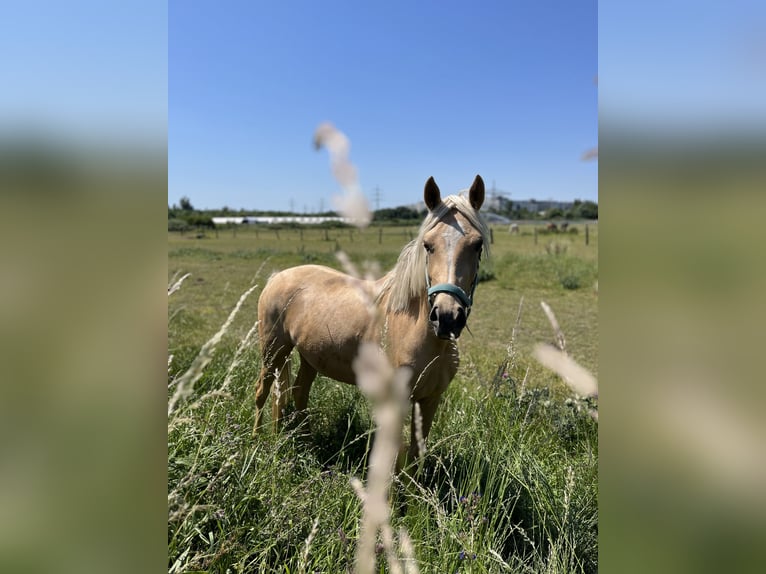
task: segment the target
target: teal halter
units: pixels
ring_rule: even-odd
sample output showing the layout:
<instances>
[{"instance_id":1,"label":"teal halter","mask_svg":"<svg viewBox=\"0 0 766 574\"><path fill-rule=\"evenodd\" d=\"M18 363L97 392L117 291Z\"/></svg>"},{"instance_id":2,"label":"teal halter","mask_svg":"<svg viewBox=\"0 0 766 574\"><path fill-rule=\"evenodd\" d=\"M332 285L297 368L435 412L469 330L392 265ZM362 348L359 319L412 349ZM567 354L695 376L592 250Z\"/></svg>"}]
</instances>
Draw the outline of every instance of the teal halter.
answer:
<instances>
[{"instance_id":1,"label":"teal halter","mask_svg":"<svg viewBox=\"0 0 766 574\"><path fill-rule=\"evenodd\" d=\"M433 299L436 294L442 292L451 294L459 300L465 308L466 312L466 319L470 314L471 309L473 302L473 297L478 281L478 277L479 265L477 260L477 266L475 275L470 290L470 294L466 294L464 290L457 285L450 283L442 283L432 286L430 284L430 278L426 266L426 283L428 290L429 305L433 306Z\"/></svg>"}]
</instances>

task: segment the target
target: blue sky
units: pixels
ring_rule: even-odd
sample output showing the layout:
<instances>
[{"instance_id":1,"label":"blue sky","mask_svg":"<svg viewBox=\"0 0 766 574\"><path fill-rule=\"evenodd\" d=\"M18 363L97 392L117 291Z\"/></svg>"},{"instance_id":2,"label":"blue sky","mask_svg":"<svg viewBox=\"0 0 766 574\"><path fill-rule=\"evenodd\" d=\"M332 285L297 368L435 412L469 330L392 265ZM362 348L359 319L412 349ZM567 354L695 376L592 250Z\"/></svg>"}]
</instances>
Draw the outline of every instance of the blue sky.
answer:
<instances>
[{"instance_id":1,"label":"blue sky","mask_svg":"<svg viewBox=\"0 0 766 574\"><path fill-rule=\"evenodd\" d=\"M433 174L446 194L469 185L476 172L514 198L597 198L597 163L580 161L581 153L597 144L597 126L626 121L653 130L670 128L680 134L712 125L766 131L766 3L761 0L709 3L687 0L596 1L390 2L380 6L367 2L221 2L136 0L119 2L31 0L7 3L0 26L0 67L0 133L7 137L29 130L53 135L63 141L136 143L160 149L169 139L169 203L187 194L199 207L236 207L308 210L331 206L331 197L341 190L332 178L326 153L312 150L312 133L320 122L331 121L349 136L362 187L369 195L378 185L383 207L417 201L426 177ZM599 85L592 83L598 69Z\"/></svg>"},{"instance_id":2,"label":"blue sky","mask_svg":"<svg viewBox=\"0 0 766 574\"><path fill-rule=\"evenodd\" d=\"M358 169L360 185L372 202L377 187L380 208L419 202L426 179L433 174L444 195L468 187L477 173L484 177L487 187L510 193L511 199L598 199L597 161L581 161L582 153L597 145L598 130L596 77L598 61L597 2L339 2L228 2L174 1L169 4L168 84L169 200L171 204L188 195L197 208L238 208L307 211L333 208L332 198L342 191L331 175L327 153L311 147L314 129L328 120L351 139L351 160Z\"/></svg>"},{"instance_id":3,"label":"blue sky","mask_svg":"<svg viewBox=\"0 0 766 574\"><path fill-rule=\"evenodd\" d=\"M65 2L44 0L4 3L0 26L0 133L41 133L65 141L99 145L104 142L146 146L156 149L165 148L167 133L168 55L168 6L155 0L133 0L129 2L104 2L100 0L72 0Z\"/></svg>"},{"instance_id":4,"label":"blue sky","mask_svg":"<svg viewBox=\"0 0 766 574\"><path fill-rule=\"evenodd\" d=\"M682 134L697 130L710 135L710 128L731 130L756 129L762 132L766 125L766 3L761 0L740 0L702 3L697 0L645 0L641 2L607 1L599 3L599 117L602 127L614 121L653 131L669 131Z\"/></svg>"}]
</instances>

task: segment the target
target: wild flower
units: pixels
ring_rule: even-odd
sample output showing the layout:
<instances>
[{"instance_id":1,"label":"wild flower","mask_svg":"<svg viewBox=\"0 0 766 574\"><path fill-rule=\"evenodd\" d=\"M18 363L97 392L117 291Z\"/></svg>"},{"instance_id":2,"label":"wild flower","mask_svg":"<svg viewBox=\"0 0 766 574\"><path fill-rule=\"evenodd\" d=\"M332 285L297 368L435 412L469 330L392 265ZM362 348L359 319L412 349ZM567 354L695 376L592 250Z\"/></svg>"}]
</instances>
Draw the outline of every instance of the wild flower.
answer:
<instances>
[{"instance_id":1,"label":"wild flower","mask_svg":"<svg viewBox=\"0 0 766 574\"><path fill-rule=\"evenodd\" d=\"M481 494L478 492L474 492L467 496L461 496L459 500L460 503L463 507L464 516L466 521L472 524L475 522L481 498Z\"/></svg>"}]
</instances>

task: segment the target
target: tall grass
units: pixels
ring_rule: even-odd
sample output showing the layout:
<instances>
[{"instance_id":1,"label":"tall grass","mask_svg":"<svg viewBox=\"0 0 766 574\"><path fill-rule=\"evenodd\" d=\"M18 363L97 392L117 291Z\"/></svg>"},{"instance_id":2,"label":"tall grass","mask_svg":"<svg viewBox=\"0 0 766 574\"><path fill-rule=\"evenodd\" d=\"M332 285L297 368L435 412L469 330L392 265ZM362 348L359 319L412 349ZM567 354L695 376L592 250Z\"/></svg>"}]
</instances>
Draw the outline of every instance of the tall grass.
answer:
<instances>
[{"instance_id":1,"label":"tall grass","mask_svg":"<svg viewBox=\"0 0 766 574\"><path fill-rule=\"evenodd\" d=\"M254 378L262 359L252 347L255 324L240 341L225 341L226 333L253 287L243 293L222 327L192 356L169 360L168 450L169 572L355 572L366 574L376 572L595 572L597 568L597 436L595 422L564 394L528 384L529 365L517 353L512 336L506 358L490 381L464 368L444 395L426 450L421 436L411 437L425 454L416 466L397 473L394 465L402 442L402 422L406 412L409 372L395 371L377 345L362 344L353 366L361 393L320 376L314 384L309 415L310 433L300 424L278 434L261 434L252 440ZM364 228L372 218L348 156L349 139L328 122L315 131L315 145L329 150L333 174L346 192L338 201L340 209ZM574 268L581 260L566 257L567 246L547 249L547 262L565 289L577 289L591 270ZM343 254L339 260L348 273L360 275L351 259ZM198 249L187 255L216 261L216 253ZM169 295L179 289L185 276L169 285ZM481 279L490 280L496 276L490 268ZM564 334L556 337L563 352ZM184 342L183 326L175 336Z\"/></svg>"},{"instance_id":2,"label":"tall grass","mask_svg":"<svg viewBox=\"0 0 766 574\"><path fill-rule=\"evenodd\" d=\"M170 572L354 572L364 506L351 480L368 481L370 446L376 441L372 407L357 389L319 376L314 385L309 408L310 434L290 428L276 435L268 431L251 439L254 384L261 359L248 334L239 340L223 330L187 397L177 401L170 415L168 439L168 567ZM370 548L377 559L377 571L397 571L385 558L414 555L414 563L401 562L425 572L597 572L597 424L562 388L538 387L528 377L531 358L512 354L499 366L491 379L464 367L444 395L419 473L414 479L403 473L392 475L387 533ZM197 355L177 353L168 366L171 384L195 368ZM173 336L183 341L183 326L170 325ZM175 385L170 384L169 395L172 400Z\"/></svg>"},{"instance_id":3,"label":"tall grass","mask_svg":"<svg viewBox=\"0 0 766 574\"><path fill-rule=\"evenodd\" d=\"M559 285L567 290L573 290L592 287L597 279L597 262L583 259L569 253L568 243L558 242L545 244L543 253L508 253L496 261L494 265L495 273L501 282L513 285L523 283L531 287L548 287L552 285Z\"/></svg>"}]
</instances>

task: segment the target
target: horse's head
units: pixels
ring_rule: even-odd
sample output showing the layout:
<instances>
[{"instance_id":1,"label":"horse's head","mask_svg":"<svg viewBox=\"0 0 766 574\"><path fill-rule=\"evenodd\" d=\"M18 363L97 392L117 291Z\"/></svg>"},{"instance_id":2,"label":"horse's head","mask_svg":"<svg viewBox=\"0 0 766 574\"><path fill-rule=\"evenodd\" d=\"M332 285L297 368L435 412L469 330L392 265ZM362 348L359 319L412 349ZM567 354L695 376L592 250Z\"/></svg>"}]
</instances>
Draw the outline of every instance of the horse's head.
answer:
<instances>
[{"instance_id":1,"label":"horse's head","mask_svg":"<svg viewBox=\"0 0 766 574\"><path fill-rule=\"evenodd\" d=\"M458 338L465 326L472 304L473 294L478 278L479 263L483 247L482 233L473 226L468 219L454 207L448 209L442 201L439 189L432 176L425 184L424 195L425 204L432 213L437 210L446 212L439 219L438 223L424 234L422 248L427 253L426 275L430 307L429 320L437 337L444 339ZM477 212L484 201L485 191L483 179L477 175L469 191L468 201Z\"/></svg>"}]
</instances>

